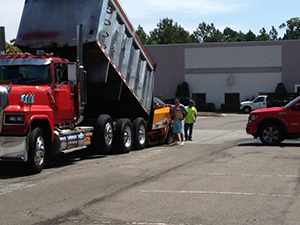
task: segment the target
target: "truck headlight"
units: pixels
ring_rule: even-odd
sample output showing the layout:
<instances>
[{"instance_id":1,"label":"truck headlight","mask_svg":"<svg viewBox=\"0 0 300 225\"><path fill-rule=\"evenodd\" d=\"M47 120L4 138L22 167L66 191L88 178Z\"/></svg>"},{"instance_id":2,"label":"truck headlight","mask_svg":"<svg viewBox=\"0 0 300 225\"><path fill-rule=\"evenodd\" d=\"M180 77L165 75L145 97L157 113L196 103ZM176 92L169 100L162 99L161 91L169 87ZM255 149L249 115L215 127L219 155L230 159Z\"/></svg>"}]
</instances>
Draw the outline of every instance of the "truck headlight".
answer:
<instances>
[{"instance_id":1,"label":"truck headlight","mask_svg":"<svg viewBox=\"0 0 300 225\"><path fill-rule=\"evenodd\" d=\"M8 114L10 115L5 115L5 125L24 125L25 123L25 115L18 115Z\"/></svg>"},{"instance_id":2,"label":"truck headlight","mask_svg":"<svg viewBox=\"0 0 300 225\"><path fill-rule=\"evenodd\" d=\"M254 114L251 114L249 117L249 123L250 123L256 120L258 116Z\"/></svg>"}]
</instances>

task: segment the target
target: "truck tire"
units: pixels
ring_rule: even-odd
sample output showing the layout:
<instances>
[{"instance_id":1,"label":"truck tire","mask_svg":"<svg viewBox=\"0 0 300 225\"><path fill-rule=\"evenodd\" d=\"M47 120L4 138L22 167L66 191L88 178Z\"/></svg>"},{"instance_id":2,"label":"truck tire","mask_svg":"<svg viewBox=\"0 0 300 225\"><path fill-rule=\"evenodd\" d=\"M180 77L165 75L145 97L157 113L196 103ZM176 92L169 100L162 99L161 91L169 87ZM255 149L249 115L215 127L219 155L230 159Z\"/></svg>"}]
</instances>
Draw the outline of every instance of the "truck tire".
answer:
<instances>
[{"instance_id":1,"label":"truck tire","mask_svg":"<svg viewBox=\"0 0 300 225\"><path fill-rule=\"evenodd\" d=\"M30 173L35 174L40 173L44 167L45 161L46 150L45 137L43 130L39 127L37 127L31 131L29 135L29 139L28 146L29 148L28 153L28 157L27 166L29 170Z\"/></svg>"},{"instance_id":2,"label":"truck tire","mask_svg":"<svg viewBox=\"0 0 300 225\"><path fill-rule=\"evenodd\" d=\"M146 144L147 134L146 123L144 119L142 118L138 118L134 120L133 125L134 141L133 145L133 149L138 150L144 149L145 148L147 143Z\"/></svg>"},{"instance_id":3,"label":"truck tire","mask_svg":"<svg viewBox=\"0 0 300 225\"><path fill-rule=\"evenodd\" d=\"M243 109L243 112L247 114L249 114L251 112L251 108L249 106L245 106Z\"/></svg>"},{"instance_id":4,"label":"truck tire","mask_svg":"<svg viewBox=\"0 0 300 225\"><path fill-rule=\"evenodd\" d=\"M103 154L107 154L111 153L112 147L113 146L114 134L113 120L112 119L109 115L104 114L99 116L94 126L93 137L92 142L93 140L93 144L97 151Z\"/></svg>"},{"instance_id":5,"label":"truck tire","mask_svg":"<svg viewBox=\"0 0 300 225\"><path fill-rule=\"evenodd\" d=\"M127 119L123 118L117 121L115 132L115 144L116 144L115 148L116 152L121 153L128 153L132 150L133 146L133 130L131 122L129 119Z\"/></svg>"},{"instance_id":6,"label":"truck tire","mask_svg":"<svg viewBox=\"0 0 300 225\"><path fill-rule=\"evenodd\" d=\"M283 131L281 127L275 124L266 124L260 129L260 133L259 135L261 142L265 145L269 145L273 146L278 145L284 140L283 133Z\"/></svg>"}]
</instances>

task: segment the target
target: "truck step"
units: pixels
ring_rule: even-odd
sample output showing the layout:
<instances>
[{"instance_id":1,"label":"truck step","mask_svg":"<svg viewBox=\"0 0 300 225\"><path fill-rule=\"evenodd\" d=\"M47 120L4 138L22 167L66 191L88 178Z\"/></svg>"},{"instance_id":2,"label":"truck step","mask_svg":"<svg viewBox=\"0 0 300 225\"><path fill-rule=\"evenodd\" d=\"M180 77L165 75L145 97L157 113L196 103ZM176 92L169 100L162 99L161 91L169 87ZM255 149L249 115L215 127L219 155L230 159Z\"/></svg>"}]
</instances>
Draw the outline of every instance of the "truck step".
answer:
<instances>
[{"instance_id":1,"label":"truck step","mask_svg":"<svg viewBox=\"0 0 300 225\"><path fill-rule=\"evenodd\" d=\"M69 153L74 152L80 150L86 149L88 147L86 146L82 146L80 147L74 148L61 151L63 153Z\"/></svg>"}]
</instances>

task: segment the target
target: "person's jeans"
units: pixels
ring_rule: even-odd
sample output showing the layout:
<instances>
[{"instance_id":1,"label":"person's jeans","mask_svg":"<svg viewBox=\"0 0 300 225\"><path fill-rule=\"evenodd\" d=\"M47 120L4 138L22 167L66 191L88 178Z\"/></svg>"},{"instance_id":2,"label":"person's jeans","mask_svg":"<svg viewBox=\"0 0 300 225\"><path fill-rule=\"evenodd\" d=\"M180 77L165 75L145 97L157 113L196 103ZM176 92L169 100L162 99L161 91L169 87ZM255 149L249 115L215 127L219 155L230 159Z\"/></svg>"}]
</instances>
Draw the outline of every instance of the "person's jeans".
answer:
<instances>
[{"instance_id":1,"label":"person's jeans","mask_svg":"<svg viewBox=\"0 0 300 225\"><path fill-rule=\"evenodd\" d=\"M185 138L186 140L190 140L192 139L193 129L193 125L194 125L193 123L189 124L185 123L184 128L185 134ZM188 132L189 130L189 134L188 136Z\"/></svg>"}]
</instances>

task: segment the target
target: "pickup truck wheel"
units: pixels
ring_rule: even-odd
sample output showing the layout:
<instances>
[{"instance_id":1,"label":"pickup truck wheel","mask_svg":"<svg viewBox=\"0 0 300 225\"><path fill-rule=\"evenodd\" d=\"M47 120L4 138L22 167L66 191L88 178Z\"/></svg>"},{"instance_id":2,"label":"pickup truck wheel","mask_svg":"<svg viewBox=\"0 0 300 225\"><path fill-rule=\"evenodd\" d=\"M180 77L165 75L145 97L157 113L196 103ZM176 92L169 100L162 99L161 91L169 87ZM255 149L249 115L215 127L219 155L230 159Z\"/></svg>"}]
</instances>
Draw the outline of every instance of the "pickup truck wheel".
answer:
<instances>
[{"instance_id":1,"label":"pickup truck wheel","mask_svg":"<svg viewBox=\"0 0 300 225\"><path fill-rule=\"evenodd\" d=\"M97 150L99 152L103 154L108 154L111 152L113 144L114 134L113 122L111 117L108 115L104 114L99 116L94 126L93 137L92 142L93 140L93 144Z\"/></svg>"},{"instance_id":2,"label":"pickup truck wheel","mask_svg":"<svg viewBox=\"0 0 300 225\"><path fill-rule=\"evenodd\" d=\"M140 150L145 148L146 146L147 133L146 128L146 123L144 119L142 118L138 118L134 120L133 125L134 141L133 148L137 150Z\"/></svg>"},{"instance_id":3,"label":"pickup truck wheel","mask_svg":"<svg viewBox=\"0 0 300 225\"><path fill-rule=\"evenodd\" d=\"M116 125L115 136L116 137L115 141L116 145L116 149L115 150L120 153L128 153L132 150L133 144L133 132L132 125L129 119L126 119L125 118L118 120L118 121Z\"/></svg>"},{"instance_id":4,"label":"pickup truck wheel","mask_svg":"<svg viewBox=\"0 0 300 225\"><path fill-rule=\"evenodd\" d=\"M29 135L29 145L28 157L27 166L31 173L35 174L40 173L44 166L45 162L45 155L46 151L45 144L45 138L43 130L39 127L36 127L38 128L33 129Z\"/></svg>"},{"instance_id":5,"label":"pickup truck wheel","mask_svg":"<svg viewBox=\"0 0 300 225\"><path fill-rule=\"evenodd\" d=\"M247 114L249 114L251 112L251 108L247 106L243 108L243 112Z\"/></svg>"},{"instance_id":6,"label":"pickup truck wheel","mask_svg":"<svg viewBox=\"0 0 300 225\"><path fill-rule=\"evenodd\" d=\"M273 124L268 124L264 126L263 126L260 132L260 139L263 144L268 145L278 145L282 142L284 138L283 137L283 132L281 128L277 125Z\"/></svg>"}]
</instances>

